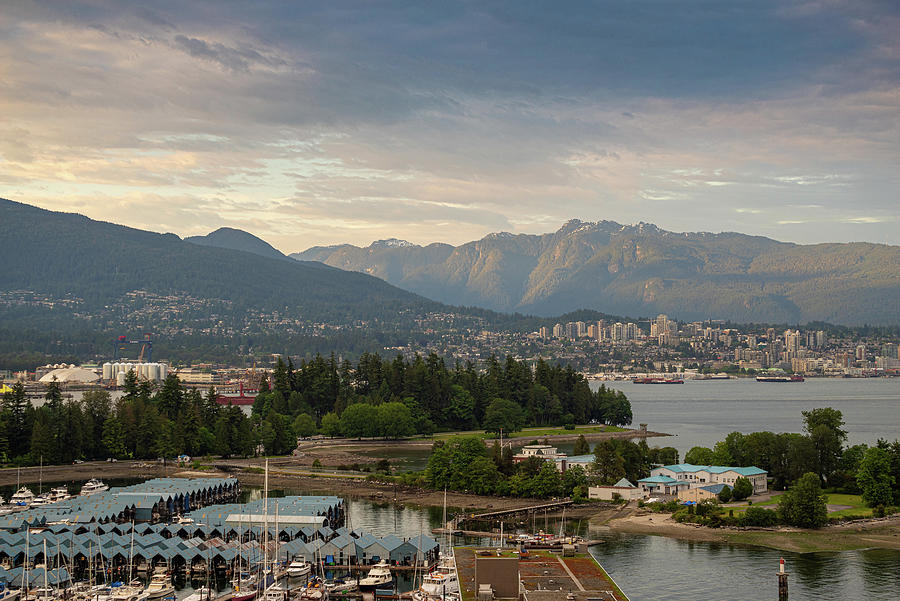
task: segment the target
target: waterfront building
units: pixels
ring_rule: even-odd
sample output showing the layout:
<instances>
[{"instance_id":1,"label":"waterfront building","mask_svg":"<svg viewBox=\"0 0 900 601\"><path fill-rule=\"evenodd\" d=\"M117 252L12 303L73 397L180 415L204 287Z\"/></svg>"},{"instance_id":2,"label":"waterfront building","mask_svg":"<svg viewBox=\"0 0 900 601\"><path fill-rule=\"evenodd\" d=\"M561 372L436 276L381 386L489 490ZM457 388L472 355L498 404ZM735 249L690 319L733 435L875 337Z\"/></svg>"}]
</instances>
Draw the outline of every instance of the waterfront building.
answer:
<instances>
[{"instance_id":1,"label":"waterfront building","mask_svg":"<svg viewBox=\"0 0 900 601\"><path fill-rule=\"evenodd\" d=\"M643 496L662 495L669 495L676 496L682 491L690 488L690 483L676 479L666 475L652 475L652 476L638 480L638 484L642 492Z\"/></svg>"},{"instance_id":2,"label":"waterfront building","mask_svg":"<svg viewBox=\"0 0 900 601\"><path fill-rule=\"evenodd\" d=\"M651 469L651 477L668 477L687 484L691 487L697 487L708 484L722 483L733 487L736 480L741 477L747 478L753 486L753 495L767 492L767 472L757 467L705 466L682 463L678 464L656 467Z\"/></svg>"},{"instance_id":3,"label":"waterfront building","mask_svg":"<svg viewBox=\"0 0 900 601\"><path fill-rule=\"evenodd\" d=\"M525 445L518 454L513 456L513 463L523 462L531 457L537 457L541 459L553 461L566 458L565 453L560 453L556 447L549 445L537 444L539 445Z\"/></svg>"},{"instance_id":4,"label":"waterfront building","mask_svg":"<svg viewBox=\"0 0 900 601\"><path fill-rule=\"evenodd\" d=\"M623 478L615 484L611 486L592 486L588 488L588 495L589 499L605 500L609 501L614 499L617 494L619 498L629 501L643 498L644 494L640 487L636 486L626 479Z\"/></svg>"},{"instance_id":5,"label":"waterfront building","mask_svg":"<svg viewBox=\"0 0 900 601\"><path fill-rule=\"evenodd\" d=\"M700 503L707 500L716 500L719 494L724 487L729 485L722 483L701 486L687 489L680 492L678 496L678 501L687 502Z\"/></svg>"}]
</instances>

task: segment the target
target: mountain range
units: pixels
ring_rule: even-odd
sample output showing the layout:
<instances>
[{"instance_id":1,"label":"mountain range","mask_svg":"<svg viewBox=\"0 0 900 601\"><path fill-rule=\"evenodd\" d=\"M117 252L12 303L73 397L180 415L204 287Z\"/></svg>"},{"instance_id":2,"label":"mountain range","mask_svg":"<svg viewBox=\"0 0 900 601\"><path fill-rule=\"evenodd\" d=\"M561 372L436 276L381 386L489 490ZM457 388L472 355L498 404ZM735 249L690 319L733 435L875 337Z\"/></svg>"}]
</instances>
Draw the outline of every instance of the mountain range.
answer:
<instances>
[{"instance_id":1,"label":"mountain range","mask_svg":"<svg viewBox=\"0 0 900 601\"><path fill-rule=\"evenodd\" d=\"M571 220L555 232L538 235L497 233L457 246L437 243L421 246L395 239L379 241L363 248L349 244L312 248L290 255L294 259L321 262L340 269L373 275L401 288L441 302L458 305L473 305L500 311L517 311L549 316L584 308L631 316L664 313L683 319L725 319L744 322L799 323L822 321L848 325L868 324L897 324L900 320L896 300L900 295L900 247L868 243L840 243L801 245L737 233L674 233L649 224L625 225L610 221L586 222Z\"/></svg>"},{"instance_id":2,"label":"mountain range","mask_svg":"<svg viewBox=\"0 0 900 601\"><path fill-rule=\"evenodd\" d=\"M395 287L378 278L333 268L321 263L289 260L261 240L238 230L222 231L188 242L173 234L160 234L94 220L78 214L54 212L0 198L0 243L3 249L3 270L0 276L0 291L30 290L61 298L70 294L83 300L84 310L106 307L131 291L140 290L161 294L186 294L199 299L225 300L234 315L255 311L277 311L282 314L312 320L351 320L383 319L402 311L422 311L439 305L429 300ZM223 243L241 248L223 248Z\"/></svg>"}]
</instances>

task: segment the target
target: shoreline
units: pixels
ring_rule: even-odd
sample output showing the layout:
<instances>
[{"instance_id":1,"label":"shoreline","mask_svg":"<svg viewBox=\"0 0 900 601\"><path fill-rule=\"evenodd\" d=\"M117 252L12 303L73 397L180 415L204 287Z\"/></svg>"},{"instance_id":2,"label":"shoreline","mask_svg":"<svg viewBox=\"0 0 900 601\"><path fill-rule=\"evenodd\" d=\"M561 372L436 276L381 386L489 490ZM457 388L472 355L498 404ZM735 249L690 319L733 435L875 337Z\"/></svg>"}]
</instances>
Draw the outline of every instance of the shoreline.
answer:
<instances>
[{"instance_id":1,"label":"shoreline","mask_svg":"<svg viewBox=\"0 0 900 601\"><path fill-rule=\"evenodd\" d=\"M639 509L626 516L612 519L604 523L611 531L632 534L663 536L689 542L725 543L767 547L777 550L800 553L841 551L877 548L900 550L900 514L883 518L858 520L827 526L817 530L788 527L766 528L710 528L705 526L675 522L670 514L656 513L643 513Z\"/></svg>"},{"instance_id":2,"label":"shoreline","mask_svg":"<svg viewBox=\"0 0 900 601\"><path fill-rule=\"evenodd\" d=\"M723 543L756 546L801 553L878 548L900 550L900 514L884 518L850 521L813 530L784 527L766 529L716 528L675 522L670 514L654 513L631 506L612 506L589 503L566 508L565 514L568 518L589 520L591 527L626 534L662 536L690 542ZM269 485L275 489L294 489L308 494L318 492L384 504L441 507L444 501L444 491L367 481L364 476L306 471L290 458L276 458L270 464ZM43 467L43 480L48 486L56 482L79 482L94 477L104 479L170 477L236 477L244 485L263 486L263 473L249 472L245 468L259 468L260 459L233 461L219 466L226 469L194 470L137 461L101 462ZM485 496L447 491L447 506L466 513L487 510L509 510L545 503L546 499ZM0 469L0 486L15 486L18 477L22 485L32 485L41 479L41 469L37 467ZM547 512L547 517L560 518L561 511ZM289 465L300 469L296 471L286 469Z\"/></svg>"}]
</instances>

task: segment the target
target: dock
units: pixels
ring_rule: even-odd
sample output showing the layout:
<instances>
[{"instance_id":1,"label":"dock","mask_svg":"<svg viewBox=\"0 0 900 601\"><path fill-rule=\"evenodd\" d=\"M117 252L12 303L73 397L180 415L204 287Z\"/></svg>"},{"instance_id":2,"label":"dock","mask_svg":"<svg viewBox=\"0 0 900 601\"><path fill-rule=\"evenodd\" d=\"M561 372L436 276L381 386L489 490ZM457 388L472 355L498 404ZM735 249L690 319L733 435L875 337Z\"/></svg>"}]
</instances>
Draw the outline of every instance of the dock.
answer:
<instances>
[{"instance_id":1,"label":"dock","mask_svg":"<svg viewBox=\"0 0 900 601\"><path fill-rule=\"evenodd\" d=\"M586 553L565 554L546 550L535 550L523 553L507 549L481 549L470 547L455 547L456 562L463 601L475 601L478 597L478 587L487 584L493 588L495 597L505 597L502 593L505 586L518 592L520 582L523 589L522 598L526 601L557 601L564 599L571 601L630 601L628 597L594 558Z\"/></svg>"},{"instance_id":2,"label":"dock","mask_svg":"<svg viewBox=\"0 0 900 601\"><path fill-rule=\"evenodd\" d=\"M574 504L570 498L565 500L555 501L547 503L516 508L479 513L475 513L457 517L456 522L461 523L468 521L489 520L496 518L509 516L526 513L532 513L540 511L547 511L562 508Z\"/></svg>"}]
</instances>

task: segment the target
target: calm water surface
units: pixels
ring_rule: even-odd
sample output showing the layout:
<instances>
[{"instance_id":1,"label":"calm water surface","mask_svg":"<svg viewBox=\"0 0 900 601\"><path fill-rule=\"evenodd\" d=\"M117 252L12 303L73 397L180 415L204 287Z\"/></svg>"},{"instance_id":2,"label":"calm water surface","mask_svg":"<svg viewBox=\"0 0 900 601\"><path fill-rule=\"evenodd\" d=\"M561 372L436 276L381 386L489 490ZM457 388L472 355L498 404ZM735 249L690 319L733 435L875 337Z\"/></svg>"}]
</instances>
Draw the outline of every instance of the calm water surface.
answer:
<instances>
[{"instance_id":1,"label":"calm water surface","mask_svg":"<svg viewBox=\"0 0 900 601\"><path fill-rule=\"evenodd\" d=\"M800 383L759 383L752 379L713 381L688 381L682 385L641 385L628 382L605 382L605 386L623 391L631 402L635 425L646 422L649 429L674 434L673 438L657 439L651 443L674 446L683 455L693 446L712 446L732 431L747 433L755 431L799 432L803 429L801 411L819 407L831 407L842 411L851 444L862 443L872 444L880 437L892 440L900 437L900 378L842 379L816 378ZM593 389L599 387L600 382L591 382Z\"/></svg>"}]
</instances>

